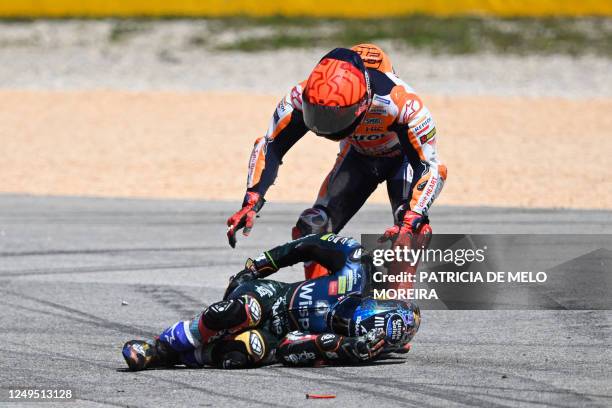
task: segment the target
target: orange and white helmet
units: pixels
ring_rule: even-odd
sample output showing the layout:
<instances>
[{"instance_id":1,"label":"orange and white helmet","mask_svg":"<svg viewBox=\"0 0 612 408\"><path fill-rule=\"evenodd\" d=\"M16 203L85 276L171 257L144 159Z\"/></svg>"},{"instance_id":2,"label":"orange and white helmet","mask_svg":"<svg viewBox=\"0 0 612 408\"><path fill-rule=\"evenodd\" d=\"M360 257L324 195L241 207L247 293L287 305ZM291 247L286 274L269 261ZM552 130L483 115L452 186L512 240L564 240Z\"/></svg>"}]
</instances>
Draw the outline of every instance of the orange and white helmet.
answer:
<instances>
[{"instance_id":1,"label":"orange and white helmet","mask_svg":"<svg viewBox=\"0 0 612 408\"><path fill-rule=\"evenodd\" d=\"M307 80L303 93L303 116L306 126L316 134L334 140L339 140L349 135L360 122L371 102L370 80L364 62L357 52L343 48L336 48L324 56L315 67Z\"/></svg>"}]
</instances>

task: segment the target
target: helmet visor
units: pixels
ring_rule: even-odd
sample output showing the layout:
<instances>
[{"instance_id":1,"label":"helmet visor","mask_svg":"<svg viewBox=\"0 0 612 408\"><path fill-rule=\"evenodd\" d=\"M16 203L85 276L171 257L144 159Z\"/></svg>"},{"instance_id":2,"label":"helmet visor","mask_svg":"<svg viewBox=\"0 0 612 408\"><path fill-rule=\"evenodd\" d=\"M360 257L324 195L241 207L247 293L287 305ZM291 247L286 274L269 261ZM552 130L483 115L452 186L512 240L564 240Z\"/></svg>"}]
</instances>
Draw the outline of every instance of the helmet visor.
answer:
<instances>
[{"instance_id":1,"label":"helmet visor","mask_svg":"<svg viewBox=\"0 0 612 408\"><path fill-rule=\"evenodd\" d=\"M309 129L318 135L327 136L337 134L350 127L359 117L364 110L365 105L363 100L348 106L329 106L314 104L309 102L307 97L304 97L302 106L304 122Z\"/></svg>"}]
</instances>

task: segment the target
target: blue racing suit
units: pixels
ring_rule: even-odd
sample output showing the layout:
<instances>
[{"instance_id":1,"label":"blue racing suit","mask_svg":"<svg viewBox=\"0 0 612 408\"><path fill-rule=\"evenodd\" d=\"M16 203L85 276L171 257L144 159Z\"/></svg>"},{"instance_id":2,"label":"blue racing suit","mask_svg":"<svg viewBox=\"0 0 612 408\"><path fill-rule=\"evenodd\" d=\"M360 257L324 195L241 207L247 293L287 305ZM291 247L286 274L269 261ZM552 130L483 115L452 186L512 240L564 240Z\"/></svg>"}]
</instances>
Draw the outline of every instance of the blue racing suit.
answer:
<instances>
[{"instance_id":1,"label":"blue racing suit","mask_svg":"<svg viewBox=\"0 0 612 408\"><path fill-rule=\"evenodd\" d=\"M419 308L410 302L377 300L368 296L373 265L360 243L351 238L327 233L309 235L274 248L247 262L246 269L232 279L224 300L213 304L192 320L179 322L162 332L158 339L162 346L179 362L192 366L213 365L231 368L259 365L277 361L291 365L358 362L373 358L381 352L383 343L388 348L401 347L410 341L418 329L420 321ZM305 261L316 261L333 272L329 276L293 283L264 279L281 268Z\"/></svg>"}]
</instances>

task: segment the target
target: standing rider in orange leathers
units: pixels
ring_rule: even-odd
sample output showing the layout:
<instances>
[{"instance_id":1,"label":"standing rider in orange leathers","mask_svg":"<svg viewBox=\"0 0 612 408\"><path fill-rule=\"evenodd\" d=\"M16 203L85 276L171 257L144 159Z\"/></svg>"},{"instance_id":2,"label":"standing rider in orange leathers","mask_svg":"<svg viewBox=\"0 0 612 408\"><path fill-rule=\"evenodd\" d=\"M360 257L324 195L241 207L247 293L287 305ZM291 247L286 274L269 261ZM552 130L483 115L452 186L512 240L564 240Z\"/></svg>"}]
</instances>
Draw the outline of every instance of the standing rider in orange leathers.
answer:
<instances>
[{"instance_id":1,"label":"standing rider in orange leathers","mask_svg":"<svg viewBox=\"0 0 612 408\"><path fill-rule=\"evenodd\" d=\"M431 114L411 87L397 77L386 54L379 47L369 44L360 44L349 49L336 48L323 57L315 67L307 80L296 85L278 104L266 135L257 139L250 157L247 188L241 209L227 220L230 246L235 247L237 231L242 228L245 236L251 231L257 213L263 206L265 193L275 180L282 158L289 149L310 130L317 135L340 142L340 151L335 164L323 183L313 207L303 211L292 231L293 239L312 233L329 232L338 233L361 207L379 184L385 181L394 217L394 225L386 230L380 240L390 240L396 245L414 245L423 236L431 237L431 229L428 223L428 210L442 188L447 175L446 167L439 160L436 147L436 128ZM328 270L315 263L304 264L306 279L326 275Z\"/></svg>"}]
</instances>

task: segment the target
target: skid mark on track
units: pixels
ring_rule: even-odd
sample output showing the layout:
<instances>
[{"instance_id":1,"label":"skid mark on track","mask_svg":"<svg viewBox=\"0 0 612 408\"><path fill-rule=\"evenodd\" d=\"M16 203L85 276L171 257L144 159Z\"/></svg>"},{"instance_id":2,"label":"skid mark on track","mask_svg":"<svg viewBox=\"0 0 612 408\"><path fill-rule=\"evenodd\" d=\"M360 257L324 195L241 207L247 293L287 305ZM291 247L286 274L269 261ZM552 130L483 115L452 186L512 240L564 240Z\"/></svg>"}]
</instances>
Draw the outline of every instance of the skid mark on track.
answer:
<instances>
[{"instance_id":1,"label":"skid mark on track","mask_svg":"<svg viewBox=\"0 0 612 408\"><path fill-rule=\"evenodd\" d=\"M103 400L99 399L90 398L86 398L80 397L81 398L76 398L75 401L83 401L94 402L98 404L107 406L116 407L122 407L122 408L126 407L126 404L120 403L116 403ZM129 404L129 407L142 407L134 404Z\"/></svg>"},{"instance_id":2,"label":"skid mark on track","mask_svg":"<svg viewBox=\"0 0 612 408\"><path fill-rule=\"evenodd\" d=\"M110 255L132 253L146 253L151 252L155 253L164 252L203 252L229 250L226 246L209 247L199 246L191 247L171 247L167 248L161 247L147 247L129 248L81 249L77 250L69 249L57 249L30 251L8 251L0 252L0 258L5 257L18 257L41 256L74 255Z\"/></svg>"},{"instance_id":3,"label":"skid mark on track","mask_svg":"<svg viewBox=\"0 0 612 408\"><path fill-rule=\"evenodd\" d=\"M566 399L571 396L575 398L575 401L571 401L569 406L574 406L577 404L583 404L588 403L595 404L588 394L578 392L568 389L558 387L541 380L537 380L526 376L504 370L503 371L496 367L485 367L481 366L475 367L466 363L458 362L454 362L453 366L462 368L465 372L474 374L476 370L493 378L500 378L505 375L508 380L518 380L522 385L515 390L526 390L525 386L529 387L534 385L538 386L537 392L544 392L553 393L561 395ZM443 368L447 365L443 362L436 365ZM508 368L507 366L499 362L500 368ZM529 402L536 404L540 404L540 402L534 400ZM496 396L494 398L505 399L505 396ZM427 361L427 364L431 365L433 361ZM516 369L524 369L523 367L517 366ZM553 405L549 402L546 402L547 405Z\"/></svg>"},{"instance_id":4,"label":"skid mark on track","mask_svg":"<svg viewBox=\"0 0 612 408\"><path fill-rule=\"evenodd\" d=\"M36 297L4 289L0 289L0 293L3 293L17 297L19 299L26 299L42 305L50 307L56 310L62 311L68 314L58 316L68 319L78 320L83 323L89 324L98 327L118 331L124 333L130 333L148 337L153 337L158 334L132 325L127 325L119 323L76 309L57 303L48 300L36 298ZM40 310L37 312L44 314L52 314L52 312L45 310ZM13 304L12 307L25 308L25 307Z\"/></svg>"},{"instance_id":5,"label":"skid mark on track","mask_svg":"<svg viewBox=\"0 0 612 408\"><path fill-rule=\"evenodd\" d=\"M126 376L132 375L145 377L154 381L161 383L162 385L171 384L195 391L201 392L206 396L215 396L244 404L265 406L280 407L287 407L287 405L278 404L268 401L256 400L252 398L225 394L211 389L198 386L166 376L160 378L144 371L135 373L124 372ZM58 352L52 352L48 350L35 347L29 346L30 349L36 351L36 355L52 356L56 358L60 358L77 362L84 365L110 370L117 372L117 366L109 364L102 363L76 356L73 356ZM16 352L27 356L32 353L20 352ZM206 370L202 369L202 375L206 376ZM19 344L12 342L7 343L19 346ZM114 404L112 401L106 403ZM129 406L134 406L130 402Z\"/></svg>"},{"instance_id":6,"label":"skid mark on track","mask_svg":"<svg viewBox=\"0 0 612 408\"><path fill-rule=\"evenodd\" d=\"M611 398L604 395L590 395L556 387L547 383L522 376L513 374L508 375L509 380L516 379L523 384L538 385L537 389L527 388L523 385L515 387L480 387L483 392L475 392L470 385L437 384L402 381L392 378L367 377L351 375L345 369L326 367L322 373L322 378L317 378L317 383L332 385L339 389L345 389L351 392L357 391L375 395L380 398L403 404L411 404L415 406L436 406L438 404L428 405L421 399L412 399L382 392L373 391L371 386L401 390L417 393L430 398L437 398L450 403L459 403L471 406L503 408L521 403L550 406L563 408L586 404L597 407L597 403L589 397L598 397ZM530 391L540 393L555 394L567 401L565 404L524 398L512 397L512 392L525 392ZM500 379L503 372L481 367L476 368L460 365L473 375L475 370L488 373ZM295 370L288 368L276 368L284 375L308 381L310 377L301 375ZM511 392L503 395L495 395L488 392L495 389ZM510 404L491 402L491 398L509 402ZM357 385L347 385L347 379L353 384L362 384L364 388ZM455 387L466 388L466 391L458 391ZM440 365L443 369L445 365Z\"/></svg>"},{"instance_id":7,"label":"skid mark on track","mask_svg":"<svg viewBox=\"0 0 612 408\"><path fill-rule=\"evenodd\" d=\"M142 285L136 285L136 292L143 294L162 306L176 311L186 318L191 318L198 312L206 308L206 304L186 294L179 289L168 286Z\"/></svg>"},{"instance_id":8,"label":"skid mark on track","mask_svg":"<svg viewBox=\"0 0 612 408\"><path fill-rule=\"evenodd\" d=\"M44 269L12 270L0 272L0 278L42 275L75 274L103 273L110 272L138 271L172 269L180 269L203 268L219 266L243 265L239 262L215 261L209 261L207 262L185 263L168 263L144 264L108 266L109 265L97 266L73 267L65 267Z\"/></svg>"},{"instance_id":9,"label":"skid mark on track","mask_svg":"<svg viewBox=\"0 0 612 408\"><path fill-rule=\"evenodd\" d=\"M92 401L111 406L118 406L125 407L126 403L117 403L99 398L94 398L84 397L79 394L81 390L73 384L67 384L63 382L58 382L56 378L52 377L42 376L39 371L28 367L21 369L27 373L28 380L31 380L32 385L44 386L46 388L54 387L60 389L71 389L76 395L75 399L70 401L86 400ZM81 365L89 367L94 364L99 367L103 367L107 369L111 370L115 367L97 362L88 360L74 356L70 356L62 353L39 349L29 346L29 350L38 350L26 352L13 350L1 350L1 352L8 353L12 355L21 355L26 358L39 358L42 360L52 358L57 361L68 361L74 364ZM94 388L97 384L95 382L86 380L89 379L85 376L80 380ZM6 342L9 344L20 346L18 343L10 342ZM138 407L138 405L130 403L129 407Z\"/></svg>"},{"instance_id":10,"label":"skid mark on track","mask_svg":"<svg viewBox=\"0 0 612 408\"><path fill-rule=\"evenodd\" d=\"M494 390L516 392L532 392L563 395L567 393L567 390L563 389L551 389L531 388L522 386L518 387L509 387L511 386L504 387L491 385L481 386L482 385L451 384L424 382L417 382L416 384L422 385L451 388L481 389L484 392ZM585 393L579 393L587 397L597 398L612 399L612 395ZM409 383L414 384L416 383Z\"/></svg>"},{"instance_id":11,"label":"skid mark on track","mask_svg":"<svg viewBox=\"0 0 612 408\"><path fill-rule=\"evenodd\" d=\"M352 393L355 392L363 394L373 395L383 400L389 400L395 403L404 406L409 405L415 407L437 408L437 405L428 403L417 398L409 398L404 396L392 395L388 393L378 391L369 386L371 383L364 381L365 382L354 381L355 377L349 376L345 372L343 376L333 376L334 378L317 377L315 383L333 386L340 390L345 390ZM294 378L306 382L313 381L312 377L308 376L300 375L295 368L276 367L272 367L268 369L279 372L281 376ZM323 370L327 371L330 368L328 367ZM326 372L322 375L329 375ZM350 379L350 384L346 381ZM356 383L358 384L352 385L350 385Z\"/></svg>"},{"instance_id":12,"label":"skid mark on track","mask_svg":"<svg viewBox=\"0 0 612 408\"><path fill-rule=\"evenodd\" d=\"M499 343L488 341L454 341L453 343L449 343L449 341L438 341L427 339L427 345L436 345L447 346L451 345L468 347L466 346L489 347L497 346L502 347L510 346L523 347L529 347L534 348L543 346L541 343L531 342L514 342L500 341ZM601 344L587 344L562 342L556 343L551 342L546 344L549 347L563 349L574 349L583 347L586 348L597 348L606 349L610 347L609 345ZM600 339L605 337L599 337Z\"/></svg>"},{"instance_id":13,"label":"skid mark on track","mask_svg":"<svg viewBox=\"0 0 612 408\"><path fill-rule=\"evenodd\" d=\"M552 318L558 321L560 326L564 328L566 336L571 337L570 335L577 335L586 339L590 339L590 343L584 345L585 347L594 348L608 348L612 347L612 326L611 315L599 310L582 311L582 310L560 315L553 314ZM599 342L604 339L608 339L606 344L592 344L592 342ZM568 345L575 346L575 342L573 341Z\"/></svg>"}]
</instances>

